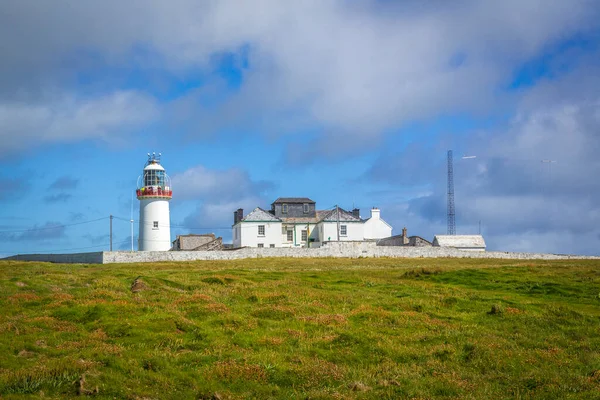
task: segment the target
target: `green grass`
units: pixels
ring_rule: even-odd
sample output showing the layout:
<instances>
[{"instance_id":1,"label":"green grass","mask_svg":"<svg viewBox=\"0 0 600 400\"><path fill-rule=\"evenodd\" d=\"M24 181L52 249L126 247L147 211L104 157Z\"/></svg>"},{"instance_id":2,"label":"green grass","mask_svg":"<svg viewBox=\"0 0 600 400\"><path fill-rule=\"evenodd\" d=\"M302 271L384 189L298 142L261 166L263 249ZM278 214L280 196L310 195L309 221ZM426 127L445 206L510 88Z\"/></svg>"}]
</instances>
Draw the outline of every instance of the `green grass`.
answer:
<instances>
[{"instance_id":1,"label":"green grass","mask_svg":"<svg viewBox=\"0 0 600 400\"><path fill-rule=\"evenodd\" d=\"M66 398L80 395L98 398L155 399L247 399L396 399L401 398L520 399L600 399L600 260L541 261L429 259L264 259L175 263L106 265L67 265L0 261L0 398ZM139 292L130 290L137 277Z\"/></svg>"}]
</instances>

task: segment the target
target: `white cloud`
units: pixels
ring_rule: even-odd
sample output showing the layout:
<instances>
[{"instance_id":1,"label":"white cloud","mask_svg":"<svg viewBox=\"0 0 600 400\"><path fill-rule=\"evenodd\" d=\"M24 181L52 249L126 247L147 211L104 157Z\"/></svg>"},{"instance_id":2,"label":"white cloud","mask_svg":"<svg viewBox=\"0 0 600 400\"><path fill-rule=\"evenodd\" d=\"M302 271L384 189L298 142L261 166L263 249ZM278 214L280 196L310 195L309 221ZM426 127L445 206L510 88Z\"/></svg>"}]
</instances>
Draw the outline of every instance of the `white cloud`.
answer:
<instances>
[{"instance_id":1,"label":"white cloud","mask_svg":"<svg viewBox=\"0 0 600 400\"><path fill-rule=\"evenodd\" d=\"M545 46L579 29L585 29L589 16L581 3L528 1L524 2L467 2L430 8L413 2L401 10L390 9L385 13L340 2L266 3L268 7L245 4L220 2L209 20L222 26L217 30L214 25L200 26L214 42L226 49L234 49L250 43L249 62L252 68L245 76L245 83L238 95L216 113L212 109L201 115L210 126L217 126L225 120L249 121L254 114L262 117L251 121L262 130L276 130L278 135L290 130L287 121L291 114L295 125L316 127L323 130L321 148L310 145L312 150L327 153L353 146L358 148L381 136L382 131L406 122L461 111L486 112L496 100L498 85L509 84L511 71L518 63L538 54ZM458 57L464 61L453 66L451 61Z\"/></svg>"},{"instance_id":2,"label":"white cloud","mask_svg":"<svg viewBox=\"0 0 600 400\"><path fill-rule=\"evenodd\" d=\"M261 193L273 187L272 182L260 181L253 181L247 172L239 168L233 168L225 170L216 170L207 168L201 165L198 165L187 170L172 177L172 183L173 187L177 192L177 198L182 200L213 201L226 202Z\"/></svg>"},{"instance_id":3,"label":"white cloud","mask_svg":"<svg viewBox=\"0 0 600 400\"><path fill-rule=\"evenodd\" d=\"M25 94L35 90L31 85L60 81L62 66L85 69L86 51L108 65L166 69L176 74L193 69L211 69L216 55L227 52L248 54L250 69L246 71L241 91L217 110L204 111L199 104L196 108L204 127L216 130L225 123L250 121L257 127L278 135L297 130L299 126L319 128L330 142L322 145L324 153L340 147L331 144L342 141L359 146L379 138L384 130L406 122L456 112L486 112L497 99L497 86L508 83L512 69L521 62L538 55L549 45L594 26L599 8L590 0L552 1L535 0L436 2L412 1L385 3L375 1L357 4L340 1L281 2L274 0L201 2L182 0L169 2L155 1L54 2L44 3L16 0L1 3L0 24L7 32L0 36L0 45L4 50L3 86L14 89L15 85L26 87ZM44 120L47 110L35 108L23 112ZM15 34L27 28L27 35Z\"/></svg>"},{"instance_id":4,"label":"white cloud","mask_svg":"<svg viewBox=\"0 0 600 400\"><path fill-rule=\"evenodd\" d=\"M90 139L113 143L122 141L131 131L148 124L157 118L158 110L153 99L140 93L132 91L120 91L103 96L84 100L74 95L48 99L42 103L0 102L0 142L6 151L18 151L47 144L60 143L67 143Z\"/></svg>"},{"instance_id":5,"label":"white cloud","mask_svg":"<svg viewBox=\"0 0 600 400\"><path fill-rule=\"evenodd\" d=\"M247 172L238 168L233 168L225 170L217 170L198 165L172 177L173 188L177 201L192 202L196 204L195 209L183 219L183 225L197 233L199 229L206 232L212 231L226 240L230 240L231 232L230 227L233 222L233 212L239 208L243 208L246 214L257 206L265 207L267 203L266 196L267 192L276 186L271 182L263 181L254 181Z\"/></svg>"},{"instance_id":6,"label":"white cloud","mask_svg":"<svg viewBox=\"0 0 600 400\"><path fill-rule=\"evenodd\" d=\"M587 65L576 69L561 79L544 81L524 93L521 101L517 105L517 114L504 125L497 125L489 130L447 139L443 146L419 142L409 145L400 155L393 151L378 160L365 177L381 184L401 185L405 191L414 191L414 199L407 201L406 209L394 213L393 222L410 223L409 230L429 237L446 231L446 178L445 149L455 148L454 174L457 233L477 233L479 220L490 249L501 250L597 254L600 236L600 208L596 199L600 197L600 160L597 155L600 151L600 104L598 70ZM478 156L473 160L461 160L458 156L463 152ZM418 193L424 184L433 192L419 197ZM541 160L553 160L549 164Z\"/></svg>"}]
</instances>

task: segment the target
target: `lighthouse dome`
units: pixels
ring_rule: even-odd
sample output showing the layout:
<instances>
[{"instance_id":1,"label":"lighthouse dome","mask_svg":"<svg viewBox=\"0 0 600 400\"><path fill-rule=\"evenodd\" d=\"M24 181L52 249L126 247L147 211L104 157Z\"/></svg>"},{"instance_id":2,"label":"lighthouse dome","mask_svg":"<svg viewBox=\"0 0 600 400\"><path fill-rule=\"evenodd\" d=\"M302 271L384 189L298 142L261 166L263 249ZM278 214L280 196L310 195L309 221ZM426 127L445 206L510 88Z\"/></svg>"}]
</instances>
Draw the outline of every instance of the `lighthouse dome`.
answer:
<instances>
[{"instance_id":1,"label":"lighthouse dome","mask_svg":"<svg viewBox=\"0 0 600 400\"><path fill-rule=\"evenodd\" d=\"M156 163L151 163L146 166L145 165L144 171L153 170L159 170L164 171L165 169L160 164Z\"/></svg>"}]
</instances>

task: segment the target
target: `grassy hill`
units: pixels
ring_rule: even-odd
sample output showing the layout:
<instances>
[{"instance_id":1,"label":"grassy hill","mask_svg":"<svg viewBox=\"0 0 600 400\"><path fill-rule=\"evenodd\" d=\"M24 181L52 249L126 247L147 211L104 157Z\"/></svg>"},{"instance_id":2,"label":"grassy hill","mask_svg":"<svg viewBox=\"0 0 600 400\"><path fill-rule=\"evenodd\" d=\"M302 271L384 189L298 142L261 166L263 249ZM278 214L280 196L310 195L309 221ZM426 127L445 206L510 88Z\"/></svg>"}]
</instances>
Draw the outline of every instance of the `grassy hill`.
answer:
<instances>
[{"instance_id":1,"label":"grassy hill","mask_svg":"<svg viewBox=\"0 0 600 400\"><path fill-rule=\"evenodd\" d=\"M231 261L109 265L64 265L0 261L0 398L60 398L82 396L113 399L196 399L295 398L299 399L496 398L600 398L600 261L540 261L429 259L255 259Z\"/></svg>"}]
</instances>

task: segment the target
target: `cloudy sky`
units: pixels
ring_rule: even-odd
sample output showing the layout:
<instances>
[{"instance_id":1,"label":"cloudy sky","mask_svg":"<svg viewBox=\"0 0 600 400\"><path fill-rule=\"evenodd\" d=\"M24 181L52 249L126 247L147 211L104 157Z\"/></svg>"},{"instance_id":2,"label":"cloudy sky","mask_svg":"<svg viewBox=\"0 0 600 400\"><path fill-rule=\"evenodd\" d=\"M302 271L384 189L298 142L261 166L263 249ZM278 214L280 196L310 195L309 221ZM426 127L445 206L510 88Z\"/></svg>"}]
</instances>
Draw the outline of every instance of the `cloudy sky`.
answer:
<instances>
[{"instance_id":1,"label":"cloudy sky","mask_svg":"<svg viewBox=\"0 0 600 400\"><path fill-rule=\"evenodd\" d=\"M130 210L137 221L138 203L131 198L148 152L161 152L163 164L175 182L171 211L172 234L213 232L230 242L233 210L241 207L248 211L257 206L267 208L276 197L307 196L316 201L318 209L359 207L364 218L375 205L398 234L405 225L409 233L431 239L435 233L446 233L446 156L449 149L454 151L457 233L483 233L491 250L600 254L600 4L595 0L475 0L335 1L145 0L63 1L5 0L0 3L0 166L0 255L30 252L102 250L108 248L109 215L114 215L115 248L130 248Z\"/></svg>"}]
</instances>

